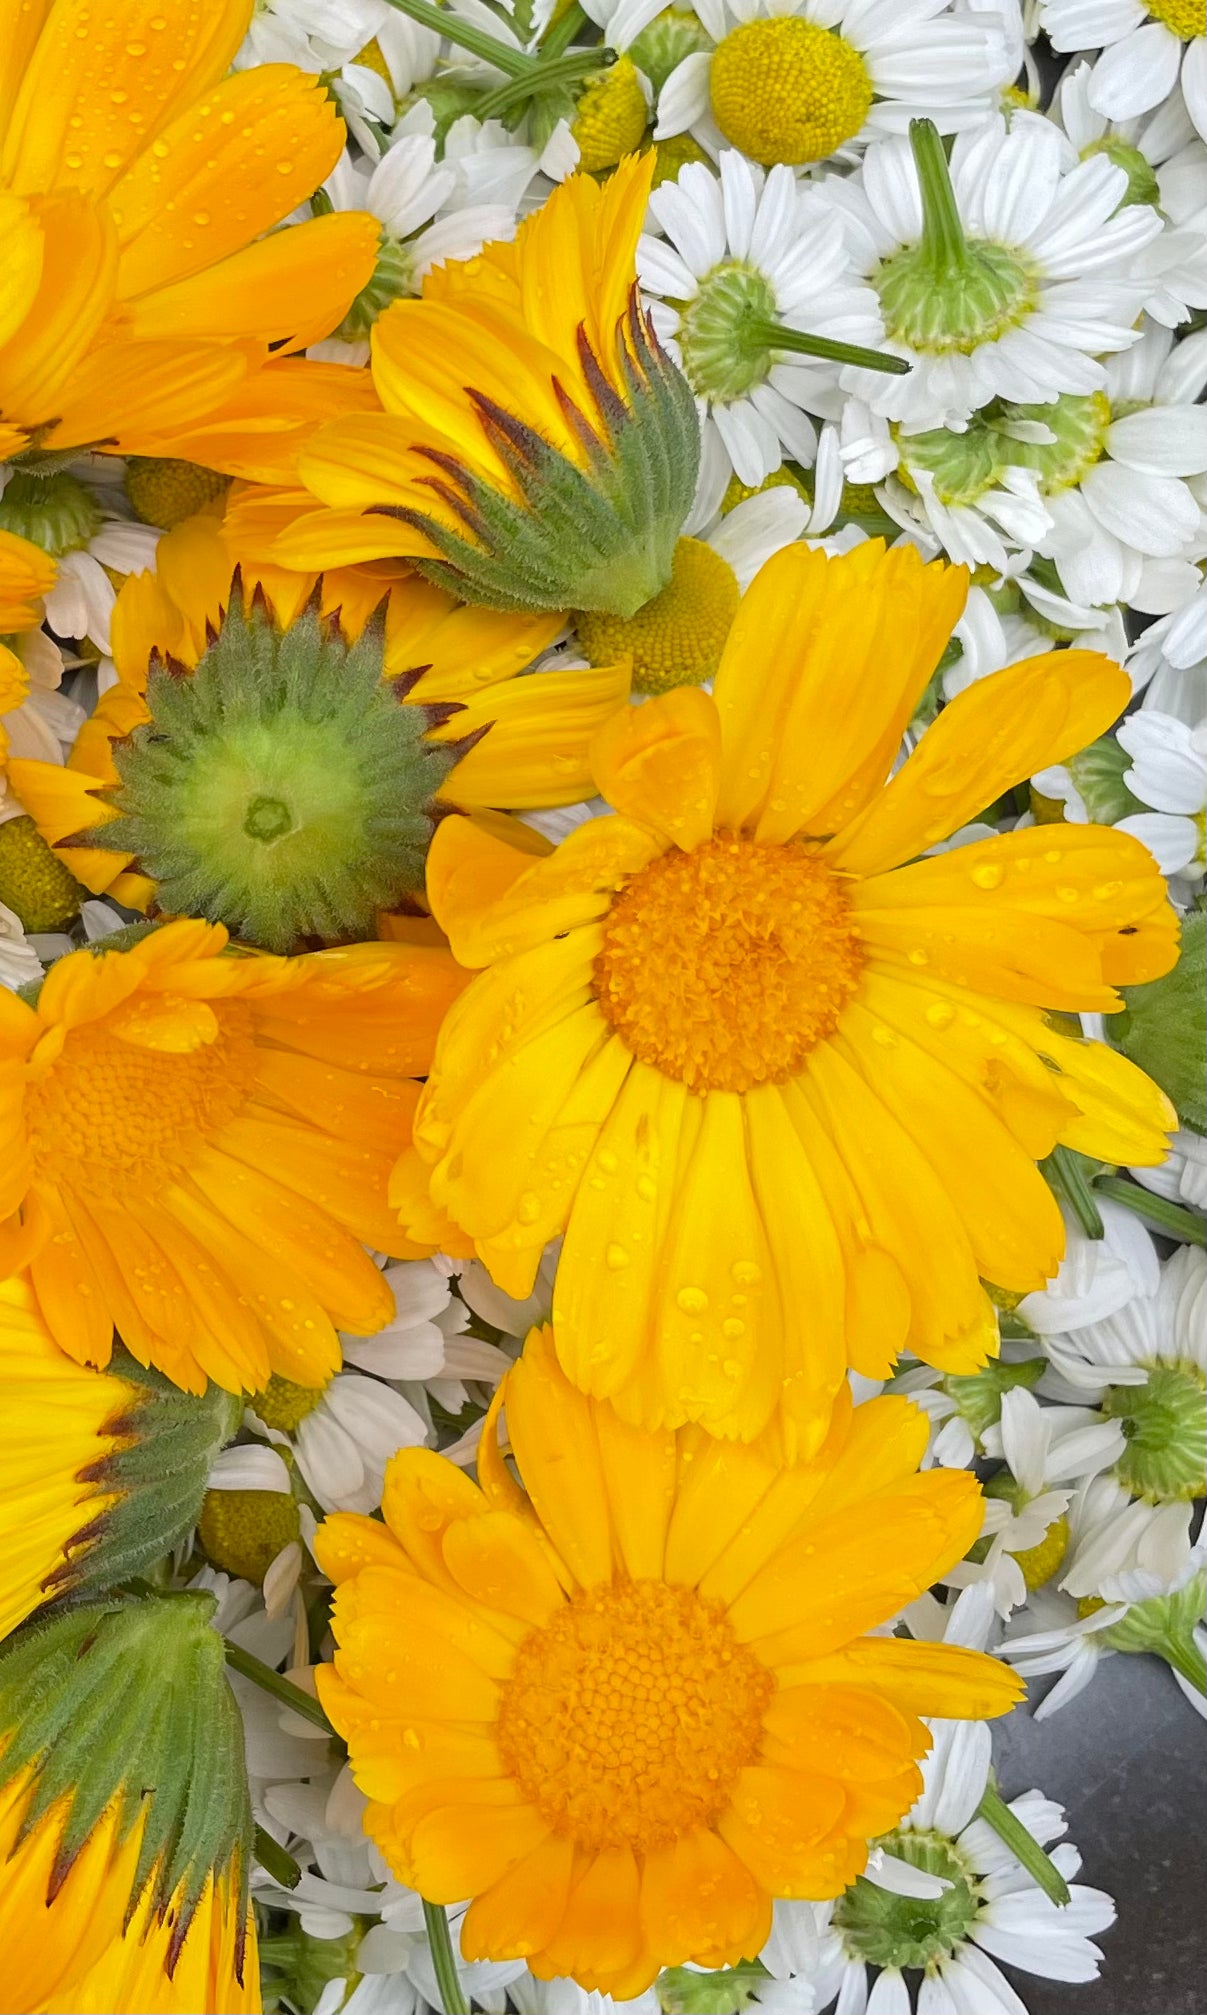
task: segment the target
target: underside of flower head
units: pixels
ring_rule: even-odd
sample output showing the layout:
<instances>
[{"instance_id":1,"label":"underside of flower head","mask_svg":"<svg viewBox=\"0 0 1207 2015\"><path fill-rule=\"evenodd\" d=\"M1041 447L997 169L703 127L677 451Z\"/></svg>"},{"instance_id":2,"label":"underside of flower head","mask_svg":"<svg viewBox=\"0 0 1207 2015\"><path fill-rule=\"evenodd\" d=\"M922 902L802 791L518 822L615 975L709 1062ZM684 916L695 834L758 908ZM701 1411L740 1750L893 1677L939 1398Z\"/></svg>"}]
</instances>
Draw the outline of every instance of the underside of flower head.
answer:
<instances>
[{"instance_id":1,"label":"underside of flower head","mask_svg":"<svg viewBox=\"0 0 1207 2015\"><path fill-rule=\"evenodd\" d=\"M161 909L225 924L235 936L268 951L287 952L311 940L328 943L372 935L377 915L421 889L433 798L460 750L426 743L427 712L401 703L394 687L383 679L384 611L373 619L353 646L344 641L337 617L321 618L316 599L292 625L278 628L261 597L246 615L237 581L225 617L193 671L171 660L152 665L145 694L150 719L113 750L121 785L108 796L120 817L97 830L100 845L130 855L154 882Z\"/></svg>"},{"instance_id":2,"label":"underside of flower head","mask_svg":"<svg viewBox=\"0 0 1207 2015\"><path fill-rule=\"evenodd\" d=\"M425 535L441 559L414 558L420 571L469 599L499 608L550 609L572 606L630 617L669 580L675 545L694 494L699 452L695 403L683 376L663 352L632 289L624 334L617 333L624 395L613 388L581 327L578 333L579 362L596 408L591 415L555 380L560 406L582 449L582 467L547 442L536 429L480 392L469 389L466 395L510 483L510 493L485 480L454 455L431 447L417 451L441 473L425 481L465 530L417 507L377 506Z\"/></svg>"}]
</instances>

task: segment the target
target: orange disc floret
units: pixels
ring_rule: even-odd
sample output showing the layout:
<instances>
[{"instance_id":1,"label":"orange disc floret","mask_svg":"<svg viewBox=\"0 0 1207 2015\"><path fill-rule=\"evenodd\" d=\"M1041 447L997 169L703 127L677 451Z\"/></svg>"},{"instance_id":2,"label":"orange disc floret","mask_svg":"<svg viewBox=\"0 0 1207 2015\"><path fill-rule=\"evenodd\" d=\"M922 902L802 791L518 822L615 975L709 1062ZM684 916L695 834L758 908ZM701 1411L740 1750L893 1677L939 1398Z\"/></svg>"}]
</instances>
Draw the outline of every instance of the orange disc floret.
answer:
<instances>
[{"instance_id":1,"label":"orange disc floret","mask_svg":"<svg viewBox=\"0 0 1207 2015\"><path fill-rule=\"evenodd\" d=\"M152 930L126 949L76 952L52 967L32 1008L8 993L0 1001L0 1057L14 1095L7 1110L0 1262L8 1274L27 1264L41 1314L60 1346L80 1362L107 1363L115 1325L131 1352L189 1390L202 1390L207 1376L232 1391L261 1389L274 1372L303 1384L319 1384L339 1366L337 1329L370 1334L390 1317L392 1297L363 1245L406 1258L417 1254L385 1204L390 1164L408 1143L419 1074L428 1066L437 1027L463 978L445 952L399 945L358 945L290 960L232 953L223 928L182 920Z\"/></svg>"},{"instance_id":2,"label":"orange disc floret","mask_svg":"<svg viewBox=\"0 0 1207 2015\"><path fill-rule=\"evenodd\" d=\"M728 1966L756 1956L769 1934L773 1898L836 1896L865 1866L868 1840L896 1822L916 1797L929 1736L920 1715L981 1718L1008 1711L1020 1682L983 1653L869 1634L960 1558L981 1529L980 1487L966 1472L915 1473L926 1444L926 1422L907 1401L880 1398L856 1410L846 1400L814 1460L784 1471L765 1447L725 1446L688 1427L676 1433L636 1430L568 1384L547 1331L533 1331L501 1394L519 1486L498 1449L498 1403L481 1440L478 1487L433 1451L403 1450L388 1468L381 1523L346 1513L328 1518L317 1539L319 1562L336 1583L334 1663L319 1668L317 1687L369 1802L365 1825L400 1878L436 1902L471 1898L461 1946L468 1959L524 1959L540 1979L569 1974L585 1988L627 1999L644 1991L664 1965Z\"/></svg>"}]
</instances>

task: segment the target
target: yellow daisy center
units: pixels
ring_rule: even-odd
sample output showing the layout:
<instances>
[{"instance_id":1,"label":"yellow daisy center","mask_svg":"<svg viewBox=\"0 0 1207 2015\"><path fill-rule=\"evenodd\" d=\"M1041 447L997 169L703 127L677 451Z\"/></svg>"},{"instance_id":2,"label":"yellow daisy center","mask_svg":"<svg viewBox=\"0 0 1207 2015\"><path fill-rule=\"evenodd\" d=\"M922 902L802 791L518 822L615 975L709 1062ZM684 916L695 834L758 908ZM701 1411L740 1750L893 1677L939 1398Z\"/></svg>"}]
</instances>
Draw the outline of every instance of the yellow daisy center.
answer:
<instances>
[{"instance_id":1,"label":"yellow daisy center","mask_svg":"<svg viewBox=\"0 0 1207 2015\"><path fill-rule=\"evenodd\" d=\"M260 1585L273 1561L285 1546L298 1538L300 1529L297 1504L288 1493L260 1490L214 1490L206 1491L197 1527L200 1543L213 1567Z\"/></svg>"},{"instance_id":2,"label":"yellow daisy center","mask_svg":"<svg viewBox=\"0 0 1207 2015\"><path fill-rule=\"evenodd\" d=\"M1188 40L1204 36L1207 31L1207 5L1204 0L1148 0L1148 11L1150 15L1168 27L1175 36Z\"/></svg>"},{"instance_id":3,"label":"yellow daisy center","mask_svg":"<svg viewBox=\"0 0 1207 2015\"><path fill-rule=\"evenodd\" d=\"M652 1580L582 1591L522 1644L505 1688L498 1725L498 1742L506 1766L537 1810L559 1832L591 1850L623 1846L649 1852L713 1821L726 1804L737 1775L758 1754L764 1712L775 1690L772 1676L736 1638L723 1609L688 1589Z\"/></svg>"},{"instance_id":4,"label":"yellow daisy center","mask_svg":"<svg viewBox=\"0 0 1207 2015\"><path fill-rule=\"evenodd\" d=\"M1034 1591L1050 1580L1062 1563L1068 1546L1069 1526L1067 1518L1061 1514L1047 1527L1042 1539L1033 1547L1012 1552L1021 1571L1027 1591Z\"/></svg>"},{"instance_id":5,"label":"yellow daisy center","mask_svg":"<svg viewBox=\"0 0 1207 2015\"><path fill-rule=\"evenodd\" d=\"M127 495L136 516L146 524L169 530L224 494L230 488L231 478L208 468L182 459L131 457L126 462L125 484Z\"/></svg>"},{"instance_id":6,"label":"yellow daisy center","mask_svg":"<svg viewBox=\"0 0 1207 2015\"><path fill-rule=\"evenodd\" d=\"M721 132L732 145L765 166L781 163L792 165L825 158L860 131L872 106L873 88L863 57L840 36L791 14L746 22L736 28L717 46L709 74L712 110Z\"/></svg>"},{"instance_id":7,"label":"yellow daisy center","mask_svg":"<svg viewBox=\"0 0 1207 2015\"><path fill-rule=\"evenodd\" d=\"M666 586L632 617L624 618L602 611L582 612L577 618L578 639L591 664L614 664L626 655L633 659L633 690L651 696L681 685L697 685L714 676L741 597L738 584L730 565L701 540L680 537L674 550L671 577Z\"/></svg>"},{"instance_id":8,"label":"yellow daisy center","mask_svg":"<svg viewBox=\"0 0 1207 2015\"><path fill-rule=\"evenodd\" d=\"M760 1084L782 1082L797 1074L809 1053L832 1033L857 984L863 961L844 884L819 858L797 845L775 846L723 833L687 853L671 850L629 879L605 919L603 946L595 966L595 989L604 1015L635 1056L695 1090L747 1091Z\"/></svg>"},{"instance_id":9,"label":"yellow daisy center","mask_svg":"<svg viewBox=\"0 0 1207 2015\"><path fill-rule=\"evenodd\" d=\"M648 110L633 59L622 55L608 70L590 77L580 95L571 131L580 149L580 168L591 173L601 173L615 166L626 154L638 151L646 130Z\"/></svg>"},{"instance_id":10,"label":"yellow daisy center","mask_svg":"<svg viewBox=\"0 0 1207 2015\"><path fill-rule=\"evenodd\" d=\"M216 1035L188 1051L156 1049L123 1038L104 1023L85 1024L68 1031L61 1054L47 1073L30 1086L27 1111L30 1142L37 1168L61 1179L85 1173L136 1182L141 1189L156 1186L189 1161L199 1142L211 1137L235 1115L250 1091L256 1067L250 1012L241 1002L222 1003Z\"/></svg>"},{"instance_id":11,"label":"yellow daisy center","mask_svg":"<svg viewBox=\"0 0 1207 2015\"><path fill-rule=\"evenodd\" d=\"M77 915L86 892L39 833L31 817L23 816L0 823L0 900L16 914L26 932L58 932Z\"/></svg>"},{"instance_id":12,"label":"yellow daisy center","mask_svg":"<svg viewBox=\"0 0 1207 2015\"><path fill-rule=\"evenodd\" d=\"M252 1395L248 1403L255 1414L269 1428L292 1432L320 1403L327 1386L312 1387L301 1385L274 1374L265 1389Z\"/></svg>"}]
</instances>

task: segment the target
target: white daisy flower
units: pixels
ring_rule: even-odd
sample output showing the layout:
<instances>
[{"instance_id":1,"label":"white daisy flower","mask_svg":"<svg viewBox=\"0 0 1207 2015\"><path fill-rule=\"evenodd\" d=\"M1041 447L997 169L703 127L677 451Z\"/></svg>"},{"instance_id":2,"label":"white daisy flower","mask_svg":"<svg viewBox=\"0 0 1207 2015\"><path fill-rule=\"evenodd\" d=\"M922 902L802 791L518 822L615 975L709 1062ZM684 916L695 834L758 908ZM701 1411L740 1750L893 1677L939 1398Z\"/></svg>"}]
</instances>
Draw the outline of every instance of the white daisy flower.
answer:
<instances>
[{"instance_id":1,"label":"white daisy flower","mask_svg":"<svg viewBox=\"0 0 1207 2015\"><path fill-rule=\"evenodd\" d=\"M309 1389L275 1379L244 1416L247 1427L278 1445L291 1447L303 1479L322 1509L369 1513L380 1506L386 1465L398 1448L424 1445L428 1435L427 1423L410 1403L384 1381L352 1372L337 1373L324 1388Z\"/></svg>"},{"instance_id":2,"label":"white daisy flower","mask_svg":"<svg viewBox=\"0 0 1207 2015\"><path fill-rule=\"evenodd\" d=\"M371 162L378 160L398 119L398 108L433 78L445 44L440 34L387 7L367 47L359 45L356 52L341 65L331 84L350 135ZM430 107L422 96L411 114Z\"/></svg>"},{"instance_id":3,"label":"white daisy flower","mask_svg":"<svg viewBox=\"0 0 1207 2015\"><path fill-rule=\"evenodd\" d=\"M292 1480L288 1466L276 1449L253 1443L231 1445L217 1454L207 1479L206 1493L225 1493L252 1494L250 1502L242 1501L232 1518L221 1521L221 1536L228 1544L233 1538L236 1548L268 1538L268 1549L281 1542L262 1574L257 1567L255 1579L261 1581L267 1615L274 1619L287 1611L302 1571L303 1553L300 1535L304 1510L306 1543L312 1542L317 1523L308 1507L294 1506ZM200 1525L202 1542L209 1552L208 1505L203 1507ZM258 1513L255 1492L275 1501L271 1509ZM248 1567L219 1551L212 1555L228 1567L237 1563L246 1574Z\"/></svg>"},{"instance_id":4,"label":"white daisy flower","mask_svg":"<svg viewBox=\"0 0 1207 2015\"><path fill-rule=\"evenodd\" d=\"M1207 55L1203 9L1197 0L1090 0L1040 0L1040 24L1059 53L1101 49L1104 53L1096 66L1088 102L1110 119L1130 119L1158 105L1181 84L1188 111L1198 131L1207 139Z\"/></svg>"},{"instance_id":5,"label":"white daisy flower","mask_svg":"<svg viewBox=\"0 0 1207 2015\"><path fill-rule=\"evenodd\" d=\"M1143 692L1142 706L1173 714L1192 727L1200 717L1207 685L1207 585L1200 565L1194 592L1180 607L1148 628L1127 655L1127 667L1135 689Z\"/></svg>"},{"instance_id":6,"label":"white daisy flower","mask_svg":"<svg viewBox=\"0 0 1207 2015\"><path fill-rule=\"evenodd\" d=\"M878 342L881 328L874 294L852 279L843 233L812 191L801 188L788 168L774 167L768 175L731 150L720 157L719 176L694 163L652 192L651 211L667 237L642 236L637 267L658 336L684 371L704 420L706 467L713 472L712 494L698 493L697 508L704 516L718 510L730 471L744 484L757 488L788 456L807 468L814 462L818 440L808 410L835 418L842 409L833 369L791 355L814 338L869 347Z\"/></svg>"},{"instance_id":7,"label":"white daisy flower","mask_svg":"<svg viewBox=\"0 0 1207 2015\"><path fill-rule=\"evenodd\" d=\"M989 12L959 12L942 0L693 0L694 9L715 47L690 54L670 73L659 95L656 140L691 130L716 130L725 142L764 166L815 162L886 132L903 132L912 115L925 109L947 132L975 122L990 112L996 89L1015 75L1010 39Z\"/></svg>"},{"instance_id":8,"label":"white daisy flower","mask_svg":"<svg viewBox=\"0 0 1207 2015\"><path fill-rule=\"evenodd\" d=\"M37 950L28 941L20 918L4 904L0 902L0 984L12 992L43 977L43 966Z\"/></svg>"},{"instance_id":9,"label":"white daisy flower","mask_svg":"<svg viewBox=\"0 0 1207 2015\"><path fill-rule=\"evenodd\" d=\"M943 1578L953 1588L988 1582L998 1613L1004 1616L1025 1601L1028 1590L1052 1579L1065 1557L1069 1531L1066 1515L1077 1480L1098 1473L1121 1455L1126 1444L1121 1426L1089 1408L1041 1405L1031 1392L1019 1387L1004 1393L998 1422L986 1426L982 1439L986 1454L1004 1456L1007 1467L987 1482L982 1543L973 1552L979 1554L987 1537L984 1559L960 1562Z\"/></svg>"},{"instance_id":10,"label":"white daisy flower","mask_svg":"<svg viewBox=\"0 0 1207 2015\"><path fill-rule=\"evenodd\" d=\"M1173 1443L1186 1454L1184 1484L1203 1486L1207 1454L1207 1253L1187 1244L1163 1262L1156 1261L1156 1279L1110 1311L1045 1338L1045 1350L1066 1383L1085 1395L1088 1404L1100 1404L1113 1387L1127 1387L1128 1417L1139 1423L1130 1438L1128 1460L1137 1477L1136 1490L1146 1492L1156 1472L1179 1469ZM1163 1418L1159 1437L1154 1419L1146 1433L1135 1410L1136 1401L1155 1412L1159 1397ZM1174 1417L1185 1423L1185 1432L1175 1431Z\"/></svg>"},{"instance_id":11,"label":"white daisy flower","mask_svg":"<svg viewBox=\"0 0 1207 2015\"><path fill-rule=\"evenodd\" d=\"M870 147L857 174L821 184L821 197L844 221L855 270L874 284L888 334L886 349L912 363L908 376L888 378L848 365L841 382L873 411L915 433L943 426L963 430L973 412L995 399L1045 405L1065 393L1088 395L1106 386L1101 354L1131 347L1147 283L1128 271L1135 254L1163 230L1161 218L1147 205L1119 208L1127 190L1127 173L1102 154L1071 166L1067 141L1047 118L1018 111L1008 125L1000 115L956 140L949 167L939 135L929 119L915 122L909 139L893 138Z\"/></svg>"},{"instance_id":12,"label":"white daisy flower","mask_svg":"<svg viewBox=\"0 0 1207 2015\"><path fill-rule=\"evenodd\" d=\"M57 636L78 641L88 639L105 655L110 649L109 623L117 592L106 569L123 576L151 568L161 532L133 521L110 508L118 499L112 483L121 470L112 473L108 485L85 482L79 473L65 468L41 477L0 464L0 526L32 540L52 556L57 564L56 580L44 599L45 622Z\"/></svg>"},{"instance_id":13,"label":"white daisy flower","mask_svg":"<svg viewBox=\"0 0 1207 2015\"><path fill-rule=\"evenodd\" d=\"M356 364L368 362L370 328L392 301L421 293L423 279L435 264L473 257L489 240L510 240L515 234L519 204L537 169L537 156L529 147L513 144L497 121L481 127L473 120L461 119L450 133L443 160L437 163L435 138L423 133L398 133L376 165L355 163L347 150L322 187L332 209L367 211L381 224L381 238L374 275L353 303L334 337L310 348L311 357Z\"/></svg>"},{"instance_id":14,"label":"white daisy flower","mask_svg":"<svg viewBox=\"0 0 1207 2015\"><path fill-rule=\"evenodd\" d=\"M1198 1555L1193 1550L1185 1571L1174 1590L1139 1603L1105 1602L1098 1598L1074 1599L1052 1588L1040 1589L1011 1621L1007 1637L995 1649L1025 1678L1061 1674L1057 1683L1031 1711L1037 1722L1049 1718L1074 1699L1091 1683L1101 1659L1119 1651L1152 1653L1166 1660L1182 1692L1196 1711L1207 1720L1207 1630L1201 1621L1207 1594L1207 1578Z\"/></svg>"},{"instance_id":15,"label":"white daisy flower","mask_svg":"<svg viewBox=\"0 0 1207 2015\"><path fill-rule=\"evenodd\" d=\"M566 1976L543 1982L526 1972L509 1987L509 2001L520 2015L660 2015L661 2004L654 1987L634 1999L619 2000L597 1991L588 1991Z\"/></svg>"},{"instance_id":16,"label":"white daisy flower","mask_svg":"<svg viewBox=\"0 0 1207 2015\"><path fill-rule=\"evenodd\" d=\"M1091 1477L1078 1491L1069 1511L1069 1544L1056 1585L1076 1599L1139 1602L1166 1593L1180 1585L1201 1557L1192 1539L1193 1509L1184 1497L1162 1502L1132 1496L1132 1485L1111 1474ZM1202 1494L1202 1456L1199 1452L1198 1491Z\"/></svg>"},{"instance_id":17,"label":"white daisy flower","mask_svg":"<svg viewBox=\"0 0 1207 2015\"><path fill-rule=\"evenodd\" d=\"M241 69L269 63L290 63L307 72L316 73L337 69L367 45L392 16L385 0L256 0L245 41L236 56L234 67Z\"/></svg>"},{"instance_id":18,"label":"white daisy flower","mask_svg":"<svg viewBox=\"0 0 1207 2015\"><path fill-rule=\"evenodd\" d=\"M1064 1212L1066 1250L1056 1273L1043 1289L1024 1296L1017 1305L1015 1316L1046 1345L1112 1318L1138 1300L1154 1297L1160 1289L1161 1267L1152 1236L1134 1213L1111 1199L1096 1198L1104 1236L1091 1239L1070 1212Z\"/></svg>"},{"instance_id":19,"label":"white daisy flower","mask_svg":"<svg viewBox=\"0 0 1207 2015\"><path fill-rule=\"evenodd\" d=\"M836 2002L843 2015L910 2015L915 2005L912 1975L922 1973L916 2005L920 2015L1023 2015L1026 2009L996 1962L1042 1978L1079 1982L1097 1977L1103 1954L1091 1940L1115 1920L1114 1902L1104 1892L1075 1883L1081 1856L1068 1842L1055 1846L1049 1858L1070 1886L1070 1901L1062 1908L1051 1902L985 1819L977 1816L990 1781L991 1737L986 1724L931 1721L933 1748L922 1764L923 1791L903 1823L881 1842L892 1855L946 1883L934 1900L904 1897L895 1903L863 1876L837 1902L812 1906L820 1938L815 1980L819 2010ZM968 1590L946 1617L946 1640L984 1648L992 1623L992 1608L981 1589ZM1009 1802L1010 1813L1042 1848L1059 1839L1067 1826L1062 1808L1033 1790ZM868 1966L881 1969L869 1992Z\"/></svg>"},{"instance_id":20,"label":"white daisy flower","mask_svg":"<svg viewBox=\"0 0 1207 2015\"><path fill-rule=\"evenodd\" d=\"M1116 820L1118 827L1141 839L1156 858L1164 875L1202 879L1205 865L1205 832L1207 809L1207 712L1192 728L1171 715L1144 709L1129 716L1116 731L1116 740L1132 761L1121 781L1142 804L1153 809Z\"/></svg>"},{"instance_id":21,"label":"white daisy flower","mask_svg":"<svg viewBox=\"0 0 1207 2015\"><path fill-rule=\"evenodd\" d=\"M1128 172L1130 203L1147 202L1160 210L1171 227L1141 255L1153 276L1153 291L1144 303L1147 313L1171 328L1186 320L1192 309L1207 305L1207 150L1196 133L1180 92L1176 90L1151 113L1134 119L1109 119L1090 102L1096 68L1087 61L1070 66L1054 95L1049 116L1065 130L1080 159L1102 152Z\"/></svg>"}]
</instances>

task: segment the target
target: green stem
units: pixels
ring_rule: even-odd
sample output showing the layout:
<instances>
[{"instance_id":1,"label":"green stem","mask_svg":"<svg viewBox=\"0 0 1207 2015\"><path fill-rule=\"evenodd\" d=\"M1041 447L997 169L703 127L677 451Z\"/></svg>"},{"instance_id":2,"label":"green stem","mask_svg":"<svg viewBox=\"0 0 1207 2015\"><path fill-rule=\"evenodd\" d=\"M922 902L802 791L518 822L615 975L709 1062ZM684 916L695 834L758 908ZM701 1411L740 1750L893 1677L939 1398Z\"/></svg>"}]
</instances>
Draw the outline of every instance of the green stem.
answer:
<instances>
[{"instance_id":1,"label":"green stem","mask_svg":"<svg viewBox=\"0 0 1207 2015\"><path fill-rule=\"evenodd\" d=\"M318 1701L255 1656L229 1640L224 1640L227 1663L235 1670L329 1735L336 1733Z\"/></svg>"},{"instance_id":2,"label":"green stem","mask_svg":"<svg viewBox=\"0 0 1207 2015\"><path fill-rule=\"evenodd\" d=\"M910 123L909 137L920 185L924 223L921 243L938 275L948 276L958 270L965 262L965 238L952 185L943 141L934 123L928 119L915 119Z\"/></svg>"},{"instance_id":3,"label":"green stem","mask_svg":"<svg viewBox=\"0 0 1207 2015\"><path fill-rule=\"evenodd\" d=\"M1058 1144L1039 1166L1057 1198L1068 1205L1086 1235L1094 1241L1104 1238L1104 1227L1086 1171L1088 1163L1076 1152Z\"/></svg>"},{"instance_id":4,"label":"green stem","mask_svg":"<svg viewBox=\"0 0 1207 2015\"><path fill-rule=\"evenodd\" d=\"M292 1890L297 1886L301 1877L301 1870L296 1860L261 1826L255 1825L253 1851L257 1861L273 1878L279 1885Z\"/></svg>"},{"instance_id":5,"label":"green stem","mask_svg":"<svg viewBox=\"0 0 1207 2015\"><path fill-rule=\"evenodd\" d=\"M1161 1648L1166 1659L1194 1689L1207 1696L1207 1661L1194 1642L1171 1636Z\"/></svg>"},{"instance_id":6,"label":"green stem","mask_svg":"<svg viewBox=\"0 0 1207 2015\"><path fill-rule=\"evenodd\" d=\"M1043 1849L1002 1799L994 1787L987 1784L976 1815L985 1820L1052 1901L1062 1908L1070 1902L1070 1892L1066 1882Z\"/></svg>"},{"instance_id":7,"label":"green stem","mask_svg":"<svg viewBox=\"0 0 1207 2015\"><path fill-rule=\"evenodd\" d=\"M905 375L912 366L906 359L789 328L776 321L762 318L749 318L742 323L742 338L751 345L813 356L894 375Z\"/></svg>"},{"instance_id":8,"label":"green stem","mask_svg":"<svg viewBox=\"0 0 1207 2015\"><path fill-rule=\"evenodd\" d=\"M590 25L583 9L577 0L573 0L564 12L549 28L540 46L542 55L552 57L560 56L576 38L580 31L588 29Z\"/></svg>"},{"instance_id":9,"label":"green stem","mask_svg":"<svg viewBox=\"0 0 1207 2015\"><path fill-rule=\"evenodd\" d=\"M498 116L512 106L558 84L576 82L587 75L609 68L616 60L613 52L601 46L593 49L575 50L548 60L541 56L536 67L492 91L475 107L475 116L480 120Z\"/></svg>"},{"instance_id":10,"label":"green stem","mask_svg":"<svg viewBox=\"0 0 1207 2015\"><path fill-rule=\"evenodd\" d=\"M422 1906L432 1959L444 2015L470 2015L456 1966L446 1912L443 1906L432 1904L424 1900Z\"/></svg>"},{"instance_id":11,"label":"green stem","mask_svg":"<svg viewBox=\"0 0 1207 2015\"><path fill-rule=\"evenodd\" d=\"M388 0L390 4L420 24L430 28L454 44L479 57L515 79L529 74L537 67L537 59L500 41L478 28L454 15L448 8L431 4L431 0Z\"/></svg>"},{"instance_id":12,"label":"green stem","mask_svg":"<svg viewBox=\"0 0 1207 2015\"><path fill-rule=\"evenodd\" d=\"M1202 1216L1121 1177L1108 1175L1100 1178L1094 1186L1096 1191L1129 1209L1154 1229L1182 1242L1187 1242L1202 1246L1207 1245L1207 1223Z\"/></svg>"}]
</instances>

